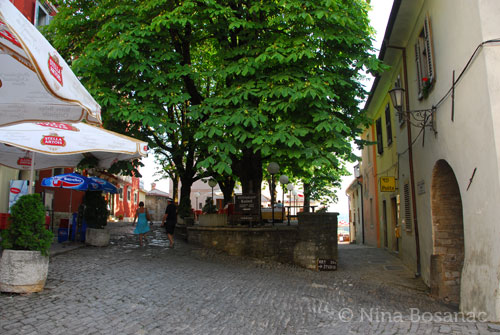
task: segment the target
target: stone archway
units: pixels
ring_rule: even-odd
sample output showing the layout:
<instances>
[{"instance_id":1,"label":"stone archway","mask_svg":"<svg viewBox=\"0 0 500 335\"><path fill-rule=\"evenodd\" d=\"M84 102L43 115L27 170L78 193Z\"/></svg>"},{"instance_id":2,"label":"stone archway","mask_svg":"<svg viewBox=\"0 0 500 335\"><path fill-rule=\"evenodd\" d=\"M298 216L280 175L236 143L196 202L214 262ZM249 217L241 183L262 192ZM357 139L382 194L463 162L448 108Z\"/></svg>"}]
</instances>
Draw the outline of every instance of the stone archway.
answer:
<instances>
[{"instance_id":1,"label":"stone archway","mask_svg":"<svg viewBox=\"0 0 500 335\"><path fill-rule=\"evenodd\" d=\"M431 271L430 276L431 294L439 299L451 304L459 306L460 300L460 284L464 258L464 240L463 217L462 203L459 186L454 173L449 164L444 160L438 160L435 165L432 173L431 196L432 219L433 233L433 253L431 256Z\"/></svg>"}]
</instances>

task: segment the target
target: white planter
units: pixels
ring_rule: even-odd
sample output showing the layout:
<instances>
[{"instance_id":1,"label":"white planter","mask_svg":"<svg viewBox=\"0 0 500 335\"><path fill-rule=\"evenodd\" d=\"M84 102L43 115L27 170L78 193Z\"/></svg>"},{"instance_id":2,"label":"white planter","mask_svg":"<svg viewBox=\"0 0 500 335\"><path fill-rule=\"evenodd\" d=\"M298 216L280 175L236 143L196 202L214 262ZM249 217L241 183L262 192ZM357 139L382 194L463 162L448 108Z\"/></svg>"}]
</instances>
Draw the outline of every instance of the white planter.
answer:
<instances>
[{"instance_id":1,"label":"white planter","mask_svg":"<svg viewBox=\"0 0 500 335\"><path fill-rule=\"evenodd\" d=\"M48 275L49 257L40 255L42 254L38 251L17 250L5 249L0 262L0 292L24 293L39 292L43 290Z\"/></svg>"},{"instance_id":2,"label":"white planter","mask_svg":"<svg viewBox=\"0 0 500 335\"><path fill-rule=\"evenodd\" d=\"M199 225L202 226L226 226L227 224L227 214L204 214L199 216Z\"/></svg>"},{"instance_id":3,"label":"white planter","mask_svg":"<svg viewBox=\"0 0 500 335\"><path fill-rule=\"evenodd\" d=\"M110 238L110 234L109 230L105 229L86 228L86 235L85 242L90 245L99 247L108 246L109 244Z\"/></svg>"}]
</instances>

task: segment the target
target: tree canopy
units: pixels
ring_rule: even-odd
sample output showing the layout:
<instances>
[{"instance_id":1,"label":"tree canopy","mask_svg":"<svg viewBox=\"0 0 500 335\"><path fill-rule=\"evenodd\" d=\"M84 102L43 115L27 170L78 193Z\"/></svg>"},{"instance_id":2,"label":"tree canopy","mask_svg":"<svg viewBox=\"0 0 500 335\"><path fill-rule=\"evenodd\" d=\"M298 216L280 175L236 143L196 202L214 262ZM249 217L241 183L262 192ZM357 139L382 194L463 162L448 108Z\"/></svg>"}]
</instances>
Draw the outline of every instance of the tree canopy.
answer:
<instances>
[{"instance_id":1,"label":"tree canopy","mask_svg":"<svg viewBox=\"0 0 500 335\"><path fill-rule=\"evenodd\" d=\"M189 197L190 187L195 180L206 175L216 175L241 181L244 192L259 193L263 176L262 166L273 159L312 185L323 185L318 180L319 176L339 178L344 161L353 160L350 143L359 133L359 125L366 121L358 106L366 94L360 82L360 70L377 71L380 65L372 53L372 34L367 15L368 6L364 0L265 0L259 1L221 0L133 0L125 1L103 0L58 0L59 12L49 27L49 37L102 107L104 121L118 131L126 131L149 140L150 147L163 158L168 169L181 178L181 198Z\"/></svg>"}]
</instances>

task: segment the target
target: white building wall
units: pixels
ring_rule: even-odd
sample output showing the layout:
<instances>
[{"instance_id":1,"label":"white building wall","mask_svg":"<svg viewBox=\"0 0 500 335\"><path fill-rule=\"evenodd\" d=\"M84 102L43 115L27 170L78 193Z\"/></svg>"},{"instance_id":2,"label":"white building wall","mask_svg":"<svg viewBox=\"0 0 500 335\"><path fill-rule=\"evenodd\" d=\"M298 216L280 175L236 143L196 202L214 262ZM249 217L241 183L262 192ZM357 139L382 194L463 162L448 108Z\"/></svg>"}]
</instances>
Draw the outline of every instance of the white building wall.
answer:
<instances>
[{"instance_id":1,"label":"white building wall","mask_svg":"<svg viewBox=\"0 0 500 335\"><path fill-rule=\"evenodd\" d=\"M451 120L452 100L450 95L437 107L435 124L438 132L436 136L427 129L413 144L415 183L424 182L426 193L416 195L423 280L428 284L430 280L430 257L433 253L433 238L431 202L432 172L437 160L445 159L455 173L462 199L465 242L465 258L461 286L461 310L487 313L490 320L500 320L500 251L498 222L500 197L499 153L500 105L500 43L483 47L455 88L454 121ZM411 110L429 108L447 94L451 86L453 69L457 78L478 45L488 39L500 37L500 26L497 22L500 15L500 2L495 0L472 1L466 0L425 1L407 45L408 77ZM413 47L428 12L432 26L436 76L436 83L428 98L421 101L417 99L416 65ZM401 155L400 160L400 187L409 174L407 155ZM404 244L403 256L408 262L408 256L416 254L407 235ZM414 140L418 135L419 129L414 127L412 131ZM470 180L476 167L476 172L468 190ZM405 130L397 139L406 138ZM425 147L421 144L425 134Z\"/></svg>"},{"instance_id":2,"label":"white building wall","mask_svg":"<svg viewBox=\"0 0 500 335\"><path fill-rule=\"evenodd\" d=\"M8 213L9 198L10 180L18 180L18 170L2 166L0 166L0 213Z\"/></svg>"}]
</instances>

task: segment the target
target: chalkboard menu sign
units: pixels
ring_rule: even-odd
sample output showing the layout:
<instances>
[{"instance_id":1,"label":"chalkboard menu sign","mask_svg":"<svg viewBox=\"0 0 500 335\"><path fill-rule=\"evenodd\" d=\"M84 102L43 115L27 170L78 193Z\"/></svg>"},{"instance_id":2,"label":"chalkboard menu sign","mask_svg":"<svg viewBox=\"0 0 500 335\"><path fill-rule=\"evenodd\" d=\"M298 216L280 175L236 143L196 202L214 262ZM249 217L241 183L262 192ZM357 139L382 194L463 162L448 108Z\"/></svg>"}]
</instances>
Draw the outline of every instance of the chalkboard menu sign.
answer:
<instances>
[{"instance_id":1,"label":"chalkboard menu sign","mask_svg":"<svg viewBox=\"0 0 500 335\"><path fill-rule=\"evenodd\" d=\"M318 259L317 266L318 270L321 271L333 271L337 270L337 261L332 259Z\"/></svg>"},{"instance_id":2,"label":"chalkboard menu sign","mask_svg":"<svg viewBox=\"0 0 500 335\"><path fill-rule=\"evenodd\" d=\"M254 221L259 219L260 213L260 209L257 194L244 194L242 195L236 195L235 211L241 215L239 219L244 220Z\"/></svg>"}]
</instances>

